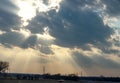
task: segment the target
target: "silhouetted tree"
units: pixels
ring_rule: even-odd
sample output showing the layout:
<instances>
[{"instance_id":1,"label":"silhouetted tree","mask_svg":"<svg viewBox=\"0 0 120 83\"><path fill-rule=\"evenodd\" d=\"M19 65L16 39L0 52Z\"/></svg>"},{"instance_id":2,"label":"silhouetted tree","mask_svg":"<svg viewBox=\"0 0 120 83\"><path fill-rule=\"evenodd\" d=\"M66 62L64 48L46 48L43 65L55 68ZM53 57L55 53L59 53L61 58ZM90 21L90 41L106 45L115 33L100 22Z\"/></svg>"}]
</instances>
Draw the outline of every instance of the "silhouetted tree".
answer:
<instances>
[{"instance_id":1,"label":"silhouetted tree","mask_svg":"<svg viewBox=\"0 0 120 83\"><path fill-rule=\"evenodd\" d=\"M3 73L7 71L9 67L9 63L8 62L0 61L0 73Z\"/></svg>"}]
</instances>

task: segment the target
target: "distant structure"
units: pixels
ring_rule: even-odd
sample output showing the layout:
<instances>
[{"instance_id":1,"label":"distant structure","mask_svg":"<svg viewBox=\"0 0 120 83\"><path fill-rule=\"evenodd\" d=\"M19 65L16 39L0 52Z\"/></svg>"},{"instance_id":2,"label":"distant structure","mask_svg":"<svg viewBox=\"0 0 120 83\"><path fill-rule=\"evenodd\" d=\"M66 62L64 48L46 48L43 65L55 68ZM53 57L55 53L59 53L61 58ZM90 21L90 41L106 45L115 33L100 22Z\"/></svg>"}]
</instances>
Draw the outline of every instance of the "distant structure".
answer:
<instances>
[{"instance_id":1,"label":"distant structure","mask_svg":"<svg viewBox=\"0 0 120 83\"><path fill-rule=\"evenodd\" d=\"M47 73L46 72L45 66L43 66L43 74Z\"/></svg>"}]
</instances>

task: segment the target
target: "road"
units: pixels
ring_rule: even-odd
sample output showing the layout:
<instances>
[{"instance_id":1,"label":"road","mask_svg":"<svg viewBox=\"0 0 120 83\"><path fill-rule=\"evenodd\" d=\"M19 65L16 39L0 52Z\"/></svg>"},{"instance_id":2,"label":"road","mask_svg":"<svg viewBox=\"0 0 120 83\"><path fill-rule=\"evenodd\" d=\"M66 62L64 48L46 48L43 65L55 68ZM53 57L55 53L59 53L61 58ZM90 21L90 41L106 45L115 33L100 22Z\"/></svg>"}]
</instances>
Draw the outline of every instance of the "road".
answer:
<instances>
[{"instance_id":1,"label":"road","mask_svg":"<svg viewBox=\"0 0 120 83\"><path fill-rule=\"evenodd\" d=\"M60 82L56 80L0 80L0 83L119 83L117 82L101 82L89 81L90 82L86 81L78 81L80 82L72 81L68 81Z\"/></svg>"}]
</instances>

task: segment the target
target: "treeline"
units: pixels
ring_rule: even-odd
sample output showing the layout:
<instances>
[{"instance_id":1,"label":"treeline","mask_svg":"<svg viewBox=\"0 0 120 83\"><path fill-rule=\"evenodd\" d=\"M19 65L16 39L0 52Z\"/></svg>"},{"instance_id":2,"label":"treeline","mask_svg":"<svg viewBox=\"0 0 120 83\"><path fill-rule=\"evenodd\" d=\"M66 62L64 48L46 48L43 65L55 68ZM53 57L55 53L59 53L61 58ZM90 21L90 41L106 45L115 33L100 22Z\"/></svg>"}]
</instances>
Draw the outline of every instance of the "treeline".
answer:
<instances>
[{"instance_id":1,"label":"treeline","mask_svg":"<svg viewBox=\"0 0 120 83\"><path fill-rule=\"evenodd\" d=\"M73 74L67 76L59 74L53 74L55 75L47 74L42 74L44 75L36 74L25 74L11 73L0 73L0 79L10 79L17 80L15 79L26 80L37 80L44 79L48 79L61 80L61 79L64 80L69 80L78 81L79 79L79 77L75 75L71 75Z\"/></svg>"},{"instance_id":2,"label":"treeline","mask_svg":"<svg viewBox=\"0 0 120 83\"><path fill-rule=\"evenodd\" d=\"M50 74L42 74L44 75L38 74L26 74L12 73L0 73L0 79L5 79L20 80L37 80L46 79L61 80L65 80L80 81L103 81L116 82L120 82L120 77L102 77L104 76L96 77L82 77L84 76L80 77L74 74L65 75L57 74L52 75Z\"/></svg>"},{"instance_id":3,"label":"treeline","mask_svg":"<svg viewBox=\"0 0 120 83\"><path fill-rule=\"evenodd\" d=\"M116 82L120 82L120 77L103 77L99 76L101 77L80 77L80 80L84 80L93 81L103 81Z\"/></svg>"},{"instance_id":4,"label":"treeline","mask_svg":"<svg viewBox=\"0 0 120 83\"><path fill-rule=\"evenodd\" d=\"M56 74L52 75L48 74L44 74L43 77L44 79L48 79L61 80L62 79L63 80L67 80L78 81L79 79L79 77L77 75L73 74L66 75Z\"/></svg>"},{"instance_id":5,"label":"treeline","mask_svg":"<svg viewBox=\"0 0 120 83\"><path fill-rule=\"evenodd\" d=\"M18 80L38 80L43 78L43 76L39 74L28 74L14 73L0 73L0 79L5 79Z\"/></svg>"},{"instance_id":6,"label":"treeline","mask_svg":"<svg viewBox=\"0 0 120 83\"><path fill-rule=\"evenodd\" d=\"M52 75L48 74L44 74L46 75L43 75L44 79L51 79L60 80L61 79L66 80L79 81L103 81L116 82L120 82L120 77L106 77L102 76L98 77L85 77L81 76L83 77L79 76L78 76L74 74L64 75L58 74Z\"/></svg>"}]
</instances>

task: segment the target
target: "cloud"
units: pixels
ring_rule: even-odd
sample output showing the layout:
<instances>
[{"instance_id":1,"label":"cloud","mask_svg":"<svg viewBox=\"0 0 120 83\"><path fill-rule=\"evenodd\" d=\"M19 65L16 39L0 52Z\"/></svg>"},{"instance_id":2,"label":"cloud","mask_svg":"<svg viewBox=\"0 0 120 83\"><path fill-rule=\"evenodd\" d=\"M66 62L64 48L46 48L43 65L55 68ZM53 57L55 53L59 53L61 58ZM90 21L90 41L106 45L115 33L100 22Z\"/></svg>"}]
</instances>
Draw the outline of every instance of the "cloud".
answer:
<instances>
[{"instance_id":1,"label":"cloud","mask_svg":"<svg viewBox=\"0 0 120 83\"><path fill-rule=\"evenodd\" d=\"M111 15L115 16L120 14L120 4L119 6L120 2L119 0L102 0L103 3L107 6L107 10L106 11Z\"/></svg>"},{"instance_id":2,"label":"cloud","mask_svg":"<svg viewBox=\"0 0 120 83\"><path fill-rule=\"evenodd\" d=\"M120 64L117 62L111 59L109 59L109 58L102 55L95 55L94 51L91 55L89 54L90 55L86 55L80 52L74 51L76 52L73 52L72 56L73 58L77 63L79 65L83 68L89 68L98 67L106 69L117 69L115 68L120 69Z\"/></svg>"},{"instance_id":3,"label":"cloud","mask_svg":"<svg viewBox=\"0 0 120 83\"><path fill-rule=\"evenodd\" d=\"M30 48L28 47L34 48L34 47L37 43L37 36L36 35L32 35L30 36L26 39L27 40L23 42L22 47L25 48Z\"/></svg>"},{"instance_id":4,"label":"cloud","mask_svg":"<svg viewBox=\"0 0 120 83\"><path fill-rule=\"evenodd\" d=\"M4 31L10 31L11 28L16 29L18 29L20 25L20 18L17 16L8 12L7 12L0 10L0 29Z\"/></svg>"},{"instance_id":5,"label":"cloud","mask_svg":"<svg viewBox=\"0 0 120 83\"><path fill-rule=\"evenodd\" d=\"M55 38L54 43L61 46L73 48L75 47L79 47L83 48L88 44L93 44L97 45L100 43L104 45L105 45L110 42L107 42L107 39L109 39L111 35L112 34L114 33L113 29L106 25L104 25L103 20L97 13L90 9L86 10L83 10L82 7L86 5L86 4L90 6L95 5L98 3L97 0L94 1L96 2L90 2L86 0L81 1L77 0L73 1L66 0L61 2L59 11L57 13L55 9L52 9L48 11L44 12L37 12L36 16L29 21L29 25L25 27L28 31L30 31L32 35L27 38L21 45L22 48L38 46L38 44L44 44L40 42L44 40L40 39L39 38L39 42L36 34L43 34L45 31L45 27L48 27L49 31L49 35ZM8 18L5 15L6 20L13 22L9 24L9 22L2 23L3 25L1 29L2 30L8 31L9 30L18 28L19 29L21 28L19 24L20 24L19 22L21 19L17 16L13 14L9 13L6 13L3 15L8 14ZM73 5L76 7L74 8L70 7L69 5ZM44 47L47 47L52 44L53 44L53 42L48 45ZM5 25L5 23L10 25ZM46 40L44 41L48 41L48 42L50 41ZM13 15L11 16L9 16L9 15ZM80 6L78 5L81 4ZM2 13L4 13L3 11ZM3 20L2 22L4 22ZM6 30L5 28L6 26ZM15 45L17 45L16 43ZM16 27L13 27L14 26Z\"/></svg>"},{"instance_id":6,"label":"cloud","mask_svg":"<svg viewBox=\"0 0 120 83\"><path fill-rule=\"evenodd\" d=\"M0 43L4 45L11 46L20 46L24 40L25 38L26 37L22 34L17 32L8 32L6 33L5 33L1 35L0 36Z\"/></svg>"},{"instance_id":7,"label":"cloud","mask_svg":"<svg viewBox=\"0 0 120 83\"><path fill-rule=\"evenodd\" d=\"M13 11L17 11L19 8L11 1L13 0L1 0L0 7L1 10L7 11L12 13L16 13ZM13 10L8 10L11 9Z\"/></svg>"},{"instance_id":8,"label":"cloud","mask_svg":"<svg viewBox=\"0 0 120 83\"><path fill-rule=\"evenodd\" d=\"M48 14L40 13L39 13L37 17L32 20L31 23L32 26L28 26L28 29L30 29L30 31L34 33L38 33L43 31L43 27L46 27L47 26L50 30L50 35L56 38L55 43L58 45L66 47L72 47L85 45L91 43L89 44L104 43L104 44L109 43L106 40L111 37L109 36L114 32L109 26L105 25L104 24L102 18L95 12L91 10L82 10L78 7L77 6L79 5L72 4L78 1L77 0L72 2L67 0L61 3L61 6L59 12L52 10L48 12L46 13ZM70 7L69 5L75 5L75 8ZM34 24L37 27L33 28ZM38 27L41 26L43 26L42 27Z\"/></svg>"},{"instance_id":9,"label":"cloud","mask_svg":"<svg viewBox=\"0 0 120 83\"><path fill-rule=\"evenodd\" d=\"M28 29L33 33L43 33L44 32L44 28L48 26L46 25L49 25L49 16L48 18L47 13L37 13L37 16L35 17L30 21L28 26L25 27Z\"/></svg>"},{"instance_id":10,"label":"cloud","mask_svg":"<svg viewBox=\"0 0 120 83\"><path fill-rule=\"evenodd\" d=\"M15 29L19 29L18 28L20 25L20 18L13 12L17 10L17 7L10 2L10 0L1 0L0 3L0 29L4 31L10 31L11 28Z\"/></svg>"},{"instance_id":11,"label":"cloud","mask_svg":"<svg viewBox=\"0 0 120 83\"><path fill-rule=\"evenodd\" d=\"M41 46L40 49L41 52L45 54L53 54L53 52L50 47L46 46Z\"/></svg>"},{"instance_id":12,"label":"cloud","mask_svg":"<svg viewBox=\"0 0 120 83\"><path fill-rule=\"evenodd\" d=\"M44 31L45 27L48 27L49 31L49 35L50 35L55 38L55 44L66 47L82 47L84 48L86 44L105 45L110 43L107 41L114 32L114 30L108 26L106 25L104 25L103 19L99 16L100 15L91 9L83 10L82 7L86 7L86 5L92 7L92 5L95 5L97 8L96 4L100 3L99 2L98 0L93 0L95 1L90 2L87 0L80 0L82 1L77 0L73 1L66 0L61 2L59 11L57 13L55 9L52 9L48 11L44 12L37 12L36 16L30 21L29 20L29 25L25 27L28 30L33 34L28 38L26 40L22 45L21 47L27 47L32 46L32 47L41 42L38 42L36 34L42 34L46 31ZM12 27L12 29L20 29L20 18L14 14L2 10L1 13L3 19L1 19L3 23L1 23L1 30L6 31L10 31ZM75 7L75 8L68 6L70 5L74 5ZM13 8L17 8L13 5L12 6ZM12 4L10 3L6 2L8 3L6 4ZM47 47L46 45L45 47ZM7 21L9 22L6 22Z\"/></svg>"}]
</instances>

